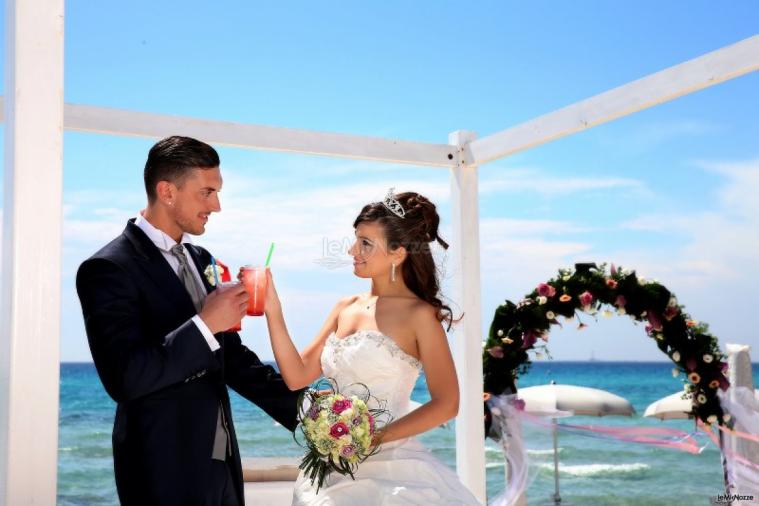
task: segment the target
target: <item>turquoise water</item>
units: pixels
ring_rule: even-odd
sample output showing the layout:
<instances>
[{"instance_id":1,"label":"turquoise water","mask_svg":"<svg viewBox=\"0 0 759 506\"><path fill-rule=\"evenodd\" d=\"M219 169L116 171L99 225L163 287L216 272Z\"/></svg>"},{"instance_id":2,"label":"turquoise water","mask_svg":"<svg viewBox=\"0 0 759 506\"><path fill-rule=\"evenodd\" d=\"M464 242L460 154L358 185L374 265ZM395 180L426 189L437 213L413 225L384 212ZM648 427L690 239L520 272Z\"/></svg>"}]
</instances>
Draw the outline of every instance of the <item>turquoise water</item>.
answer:
<instances>
[{"instance_id":1,"label":"turquoise water","mask_svg":"<svg viewBox=\"0 0 759 506\"><path fill-rule=\"evenodd\" d=\"M574 504L617 505L641 505L708 504L709 498L722 492L722 474L719 452L711 444L698 456L677 451L560 433L561 497ZM91 364L61 364L61 379L58 484L58 505L109 505L117 503L112 467L110 440L115 405L104 391ZM615 417L598 418L576 417L569 419L569 423L620 426L663 426L689 431L693 429L693 421L660 421L641 418L648 403L681 389L681 383L671 376L669 363L559 362L538 362L520 382L520 387L543 384L553 380L559 383L587 386L608 390L630 400L639 414L630 419ZM253 405L232 393L233 412L242 456L299 456L302 450L293 441L290 433L280 427ZM527 425L524 434L531 462L531 485L527 491L530 504L544 502L554 492L552 442L549 431ZM436 429L420 438L436 455L451 466L455 466L455 432L451 423L447 428ZM501 451L489 440L486 451L488 496L495 497L504 487L504 469ZM422 377L414 392L414 399L422 403L429 398ZM754 375L759 377L759 366L754 365Z\"/></svg>"}]
</instances>

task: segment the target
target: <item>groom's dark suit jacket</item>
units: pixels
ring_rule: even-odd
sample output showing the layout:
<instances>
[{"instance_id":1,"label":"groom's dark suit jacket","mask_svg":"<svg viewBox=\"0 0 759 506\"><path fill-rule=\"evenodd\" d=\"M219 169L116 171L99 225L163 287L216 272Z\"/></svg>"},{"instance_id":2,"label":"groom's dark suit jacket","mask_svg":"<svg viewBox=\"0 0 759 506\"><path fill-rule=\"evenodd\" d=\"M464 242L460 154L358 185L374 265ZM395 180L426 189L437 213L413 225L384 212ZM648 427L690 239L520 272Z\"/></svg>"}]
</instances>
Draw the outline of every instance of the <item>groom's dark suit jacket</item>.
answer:
<instances>
[{"instance_id":1,"label":"groom's dark suit jacket","mask_svg":"<svg viewBox=\"0 0 759 506\"><path fill-rule=\"evenodd\" d=\"M125 505L200 505L207 491L218 409L221 403L229 426L232 445L231 469L240 504L244 503L241 465L226 385L256 404L286 428L294 430L296 423L296 403L299 392L291 392L271 366L263 365L255 354L243 345L237 333L216 333L221 349L213 353L192 319L196 312L190 297L180 280L162 254L131 219L122 234L81 265L77 275L77 289L81 303L91 352L100 378L107 392L117 403L112 440L116 483L121 503ZM189 245L188 250L201 275L210 261L210 254L202 248ZM209 292L214 289L203 279Z\"/></svg>"}]
</instances>

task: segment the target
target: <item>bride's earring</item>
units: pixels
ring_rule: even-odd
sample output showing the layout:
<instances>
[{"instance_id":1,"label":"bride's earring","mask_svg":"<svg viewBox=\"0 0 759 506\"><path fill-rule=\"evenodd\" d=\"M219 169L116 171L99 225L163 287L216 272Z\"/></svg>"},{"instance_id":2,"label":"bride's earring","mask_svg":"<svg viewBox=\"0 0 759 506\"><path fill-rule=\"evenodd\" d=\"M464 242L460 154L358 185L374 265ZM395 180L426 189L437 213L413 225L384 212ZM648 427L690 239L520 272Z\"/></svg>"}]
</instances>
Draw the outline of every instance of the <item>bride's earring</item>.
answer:
<instances>
[{"instance_id":1,"label":"bride's earring","mask_svg":"<svg viewBox=\"0 0 759 506\"><path fill-rule=\"evenodd\" d=\"M395 282L396 280L396 266L393 262L391 270L391 282Z\"/></svg>"}]
</instances>

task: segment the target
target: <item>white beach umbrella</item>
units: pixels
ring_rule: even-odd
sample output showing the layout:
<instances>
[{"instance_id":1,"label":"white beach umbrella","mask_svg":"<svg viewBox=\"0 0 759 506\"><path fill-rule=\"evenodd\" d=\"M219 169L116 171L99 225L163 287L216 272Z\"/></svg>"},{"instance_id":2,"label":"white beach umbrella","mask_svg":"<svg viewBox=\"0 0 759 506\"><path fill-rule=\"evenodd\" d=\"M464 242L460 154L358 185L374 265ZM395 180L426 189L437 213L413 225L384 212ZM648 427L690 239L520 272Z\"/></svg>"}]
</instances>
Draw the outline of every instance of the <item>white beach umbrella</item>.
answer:
<instances>
[{"instance_id":1,"label":"white beach umbrella","mask_svg":"<svg viewBox=\"0 0 759 506\"><path fill-rule=\"evenodd\" d=\"M569 385L560 385L553 383L552 384L523 388L518 390L518 397L525 401L525 412L539 416L547 416L558 417L571 415L602 416L616 415L623 416L632 416L635 412L633 406L626 399L606 391L594 388Z\"/></svg>"},{"instance_id":2,"label":"white beach umbrella","mask_svg":"<svg viewBox=\"0 0 759 506\"><path fill-rule=\"evenodd\" d=\"M692 400L688 398L683 399L683 392L681 391L662 398L650 404L646 409L644 413L644 417L655 417L662 420L681 419L686 419L693 418L692 412ZM759 402L759 390L754 390L754 396Z\"/></svg>"},{"instance_id":3,"label":"white beach umbrella","mask_svg":"<svg viewBox=\"0 0 759 506\"><path fill-rule=\"evenodd\" d=\"M557 417L576 415L595 416L631 416L636 412L630 402L619 396L600 389L569 385L557 385L553 380L550 384L519 389L517 396L525 402L525 412L539 416L550 416L553 420L553 433L555 488L553 500L554 504L562 504L559 488Z\"/></svg>"},{"instance_id":4,"label":"white beach umbrella","mask_svg":"<svg viewBox=\"0 0 759 506\"><path fill-rule=\"evenodd\" d=\"M692 411L692 401L689 397L684 398L684 392L680 391L662 398L650 404L646 409L644 413L644 417L655 417L662 420L679 419L686 419L693 418Z\"/></svg>"}]
</instances>

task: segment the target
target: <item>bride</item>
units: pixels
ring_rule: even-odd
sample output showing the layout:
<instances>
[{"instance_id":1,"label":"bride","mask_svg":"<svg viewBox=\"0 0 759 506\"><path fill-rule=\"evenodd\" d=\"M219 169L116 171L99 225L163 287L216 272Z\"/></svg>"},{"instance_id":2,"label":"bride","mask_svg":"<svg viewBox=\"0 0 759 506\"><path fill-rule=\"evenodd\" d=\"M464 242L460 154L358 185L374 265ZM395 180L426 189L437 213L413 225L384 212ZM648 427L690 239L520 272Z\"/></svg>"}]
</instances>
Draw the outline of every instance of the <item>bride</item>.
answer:
<instances>
[{"instance_id":1,"label":"bride","mask_svg":"<svg viewBox=\"0 0 759 506\"><path fill-rule=\"evenodd\" d=\"M380 429L375 439L381 450L359 465L354 479L333 472L319 491L302 473L295 484L293 505L352 505L441 504L472 505L479 504L453 472L422 446L415 437L455 417L458 411L459 393L455 369L443 324L453 324L452 310L438 298L439 286L437 272L429 244L435 240L444 248L449 247L438 235L439 217L435 205L422 195L410 192L393 195L391 190L384 200L364 206L354 223L356 239L349 252L354 258L354 275L372 280L369 293L346 297L338 301L313 341L301 353L296 349L288 333L274 284L270 276L265 309L274 355L285 382L293 390L308 386L322 376L334 378L343 392L350 394L350 385L360 383L367 386L373 397L384 401L394 420ZM422 369L425 376L431 400L415 409L410 396Z\"/></svg>"}]
</instances>

